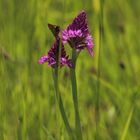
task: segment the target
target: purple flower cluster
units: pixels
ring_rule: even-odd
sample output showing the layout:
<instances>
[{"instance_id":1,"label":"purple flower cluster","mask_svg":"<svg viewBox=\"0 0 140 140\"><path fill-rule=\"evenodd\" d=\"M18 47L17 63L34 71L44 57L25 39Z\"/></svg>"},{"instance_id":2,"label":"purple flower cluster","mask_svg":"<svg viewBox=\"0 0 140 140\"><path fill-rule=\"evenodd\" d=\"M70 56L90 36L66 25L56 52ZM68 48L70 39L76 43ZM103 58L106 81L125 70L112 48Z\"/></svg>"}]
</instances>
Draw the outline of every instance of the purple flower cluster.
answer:
<instances>
[{"instance_id":1,"label":"purple flower cluster","mask_svg":"<svg viewBox=\"0 0 140 140\"><path fill-rule=\"evenodd\" d=\"M76 49L77 51L81 51L82 49L87 48L87 49L92 57L93 55L93 50L92 52L93 45L93 41L88 29L87 22L86 14L83 10L73 21L72 24L69 25L65 31L64 29L62 36L62 40L64 44L67 43L69 43L71 47Z\"/></svg>"},{"instance_id":2,"label":"purple flower cluster","mask_svg":"<svg viewBox=\"0 0 140 140\"><path fill-rule=\"evenodd\" d=\"M57 68L59 64L58 59L59 61L59 51L60 43L60 39L57 39L50 50L49 51L47 56L42 56L40 60L39 59L39 64L44 64L42 63L48 62L48 66L54 67L55 69L55 65ZM71 61L71 60L67 58L70 57L66 55L66 52L64 48L63 43L61 48L60 63L60 67L62 67L66 65L70 67L72 66Z\"/></svg>"},{"instance_id":3,"label":"purple flower cluster","mask_svg":"<svg viewBox=\"0 0 140 140\"><path fill-rule=\"evenodd\" d=\"M60 29L59 26L48 24L49 29L50 29L54 36L55 37L55 41L52 47L48 52L48 55L46 56L42 56L38 62L40 63L38 64L44 64L42 63L48 62L48 66L52 67L54 68L59 66L59 64L61 68L62 67L66 65L70 67L72 67L72 65L71 60L70 60L68 55L66 55L66 51L65 51L63 43L59 40L61 40L59 36ZM59 50L61 46L60 57L59 59ZM60 59L60 63L59 61Z\"/></svg>"},{"instance_id":4,"label":"purple flower cluster","mask_svg":"<svg viewBox=\"0 0 140 140\"><path fill-rule=\"evenodd\" d=\"M61 37L59 36L60 30L59 26L55 26L55 25L48 24L49 29L51 30L56 39L52 47L49 51L47 56L42 56L40 60L39 59L39 64L44 64L42 63L48 62L48 66L50 66L54 68L59 66L59 64L61 68L62 67L66 65L69 67L72 67L72 63L71 60L67 54L66 56L66 52L64 48L64 44L68 43L74 50L75 48L77 52L79 52L85 48L87 48L87 49L91 56L93 56L93 50L92 52L93 45L93 41L88 29L87 22L86 14L83 10L73 21L67 28L67 29L62 32L62 40L61 42ZM59 49L61 46L60 57L59 59Z\"/></svg>"}]
</instances>

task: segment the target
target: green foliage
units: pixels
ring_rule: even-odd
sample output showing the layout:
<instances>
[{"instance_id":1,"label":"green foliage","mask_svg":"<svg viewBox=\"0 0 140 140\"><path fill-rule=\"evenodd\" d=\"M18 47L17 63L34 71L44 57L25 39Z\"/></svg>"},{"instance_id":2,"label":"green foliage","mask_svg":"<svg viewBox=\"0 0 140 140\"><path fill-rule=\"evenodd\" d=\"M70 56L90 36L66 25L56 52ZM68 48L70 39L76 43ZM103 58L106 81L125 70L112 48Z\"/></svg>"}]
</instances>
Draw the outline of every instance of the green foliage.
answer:
<instances>
[{"instance_id":1,"label":"green foliage","mask_svg":"<svg viewBox=\"0 0 140 140\"><path fill-rule=\"evenodd\" d=\"M99 16L101 10L99 0L32 0L0 0L0 140L67 140L68 136L57 106L55 98L51 68L48 68L47 65L38 65L38 60L42 55L46 54L54 39L47 26L48 23L57 24L65 28L72 20L76 16L80 10L86 10L88 17L89 26L94 39L94 57L90 57L87 51L82 52L78 58L76 70L77 78L80 115L83 135L83 140L93 140L96 134L95 111L97 91L97 81L100 85L99 108L100 117L99 126L99 140L139 140L140 136L140 85L139 81L140 73L140 41L139 37L140 17L140 0L134 2L130 0L104 0L103 15L103 32L102 45L100 49L100 77L98 77L99 44L101 43L99 37L99 27L100 23ZM74 111L71 92L70 72L68 68L62 68L60 72L59 81L59 87L70 124L74 129Z\"/></svg>"}]
</instances>

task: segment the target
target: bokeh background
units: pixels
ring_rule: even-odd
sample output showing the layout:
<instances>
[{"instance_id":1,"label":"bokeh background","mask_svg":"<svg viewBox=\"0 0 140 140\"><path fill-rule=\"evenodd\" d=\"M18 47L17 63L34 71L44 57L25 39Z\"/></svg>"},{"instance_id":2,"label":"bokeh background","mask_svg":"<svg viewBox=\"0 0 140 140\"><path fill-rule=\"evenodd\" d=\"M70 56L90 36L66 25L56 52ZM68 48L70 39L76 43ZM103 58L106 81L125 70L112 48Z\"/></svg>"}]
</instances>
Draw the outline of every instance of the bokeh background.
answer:
<instances>
[{"instance_id":1,"label":"bokeh background","mask_svg":"<svg viewBox=\"0 0 140 140\"><path fill-rule=\"evenodd\" d=\"M100 17L101 11L100 4L100 0L0 0L0 140L68 140L68 136L63 123L61 119L55 98L52 75L52 69L47 67L47 65L38 65L38 60L41 56L46 54L53 42L54 38L46 25L49 23L60 25L64 29L82 9L87 12L89 28L94 40L94 57L91 57L86 50L80 53L77 64L77 78L80 115L84 140L91 140L95 139L96 126L95 119L95 109L97 105L97 97L99 94L99 107L100 111L99 132L99 140L140 140L140 58L140 0L104 0L103 7L102 41L100 38ZM69 120L72 127L74 126L74 112L71 91L70 77L68 68L62 68L60 72L59 86Z\"/></svg>"}]
</instances>

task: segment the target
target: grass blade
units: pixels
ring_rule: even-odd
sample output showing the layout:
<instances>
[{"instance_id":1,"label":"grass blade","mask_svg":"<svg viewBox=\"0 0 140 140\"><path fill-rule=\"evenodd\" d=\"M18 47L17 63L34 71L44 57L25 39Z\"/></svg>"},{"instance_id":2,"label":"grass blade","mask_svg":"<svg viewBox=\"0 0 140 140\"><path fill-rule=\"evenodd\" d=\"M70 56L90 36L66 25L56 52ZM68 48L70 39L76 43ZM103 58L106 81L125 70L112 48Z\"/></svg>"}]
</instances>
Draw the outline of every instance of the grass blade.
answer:
<instances>
[{"instance_id":1,"label":"grass blade","mask_svg":"<svg viewBox=\"0 0 140 140\"><path fill-rule=\"evenodd\" d=\"M128 118L124 127L123 134L122 132L121 139L119 140L125 140L126 138L127 133L131 122L132 117L134 110L134 106L133 106L130 111L128 117Z\"/></svg>"}]
</instances>

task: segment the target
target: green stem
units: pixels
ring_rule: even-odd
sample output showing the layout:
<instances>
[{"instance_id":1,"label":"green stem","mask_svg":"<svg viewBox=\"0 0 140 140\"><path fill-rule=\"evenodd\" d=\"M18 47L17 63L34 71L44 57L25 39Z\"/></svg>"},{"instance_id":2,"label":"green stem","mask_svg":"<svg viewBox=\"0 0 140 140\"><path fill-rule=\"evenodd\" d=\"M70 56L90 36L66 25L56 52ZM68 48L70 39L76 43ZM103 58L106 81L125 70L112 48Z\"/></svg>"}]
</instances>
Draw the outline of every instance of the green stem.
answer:
<instances>
[{"instance_id":1,"label":"green stem","mask_svg":"<svg viewBox=\"0 0 140 140\"><path fill-rule=\"evenodd\" d=\"M70 126L65 112L64 107L61 96L59 93L58 82L58 68L55 68L53 73L54 83L55 89L56 97L59 107L60 112L64 123L67 131L69 135L71 140L75 140L75 139Z\"/></svg>"},{"instance_id":2,"label":"green stem","mask_svg":"<svg viewBox=\"0 0 140 140\"><path fill-rule=\"evenodd\" d=\"M102 38L103 30L102 32L103 28L103 8L104 0L100 0L100 7L99 22L99 30L100 34L99 39L99 47L98 62L98 66L97 81L97 89L96 100L95 113L96 111L95 115L96 114L95 118L96 122L96 131L95 140L98 140L99 138L99 125L100 113L100 109L99 111L100 107L100 66L101 68L100 63L100 51L102 44Z\"/></svg>"},{"instance_id":3,"label":"green stem","mask_svg":"<svg viewBox=\"0 0 140 140\"><path fill-rule=\"evenodd\" d=\"M76 52L73 48L72 55L72 61L74 65L74 68L71 68L71 72L70 70L71 76L72 90L73 99L75 114L75 126L76 132L77 140L82 140L82 133L80 120L79 109L78 104L77 89L76 76L75 71L76 63L77 55L76 57Z\"/></svg>"}]
</instances>

